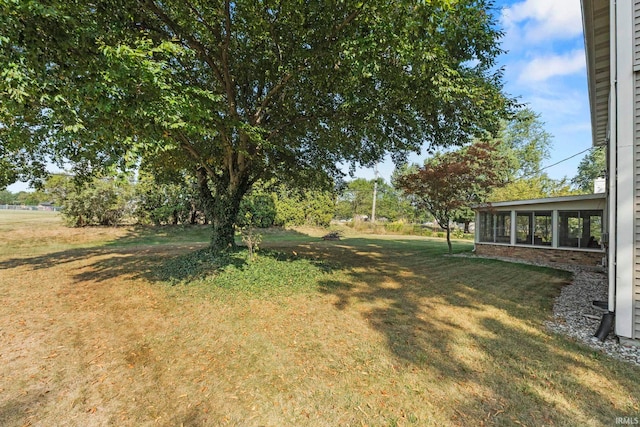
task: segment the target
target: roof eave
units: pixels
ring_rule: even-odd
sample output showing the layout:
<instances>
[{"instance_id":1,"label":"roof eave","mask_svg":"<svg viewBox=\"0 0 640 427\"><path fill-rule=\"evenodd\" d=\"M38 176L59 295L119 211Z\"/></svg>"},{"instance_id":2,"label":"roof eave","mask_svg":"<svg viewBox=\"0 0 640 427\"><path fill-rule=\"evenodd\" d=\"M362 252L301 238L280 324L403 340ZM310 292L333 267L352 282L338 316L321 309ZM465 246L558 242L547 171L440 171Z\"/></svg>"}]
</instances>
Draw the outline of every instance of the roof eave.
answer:
<instances>
[{"instance_id":1,"label":"roof eave","mask_svg":"<svg viewBox=\"0 0 640 427\"><path fill-rule=\"evenodd\" d=\"M592 200L605 199L607 195L604 193L595 193L591 194L575 195L563 196L559 196L536 199L490 202L475 205L471 206L472 209L477 210L489 209L503 207L530 205L551 204Z\"/></svg>"},{"instance_id":2,"label":"roof eave","mask_svg":"<svg viewBox=\"0 0 640 427\"><path fill-rule=\"evenodd\" d=\"M592 131L592 143L597 146L606 145L608 140L609 108L610 82L610 17L609 0L581 0L588 83Z\"/></svg>"}]
</instances>

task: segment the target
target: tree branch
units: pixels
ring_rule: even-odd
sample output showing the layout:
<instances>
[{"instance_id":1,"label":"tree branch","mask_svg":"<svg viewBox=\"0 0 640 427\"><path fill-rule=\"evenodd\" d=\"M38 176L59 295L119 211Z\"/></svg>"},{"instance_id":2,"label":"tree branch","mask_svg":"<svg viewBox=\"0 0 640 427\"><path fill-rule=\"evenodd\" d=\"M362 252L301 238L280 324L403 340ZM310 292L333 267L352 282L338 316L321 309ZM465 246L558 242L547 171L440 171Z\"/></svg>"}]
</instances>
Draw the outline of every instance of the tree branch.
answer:
<instances>
[{"instance_id":1,"label":"tree branch","mask_svg":"<svg viewBox=\"0 0 640 427\"><path fill-rule=\"evenodd\" d=\"M180 146L200 164L207 172L212 178L217 177L217 175L213 169L205 162L200 154L191 144L187 137L181 132L177 132L178 137L181 141Z\"/></svg>"},{"instance_id":2,"label":"tree branch","mask_svg":"<svg viewBox=\"0 0 640 427\"><path fill-rule=\"evenodd\" d=\"M230 71L229 58L229 48L231 44L231 23L230 0L225 0L225 8L224 12L225 16L225 35L224 40L221 46L221 55L225 85L229 106L229 112L232 117L237 117L238 115L235 97L234 84Z\"/></svg>"},{"instance_id":3,"label":"tree branch","mask_svg":"<svg viewBox=\"0 0 640 427\"><path fill-rule=\"evenodd\" d=\"M364 4L367 2L363 1L360 7L355 10L341 23L335 28L332 35L332 39L336 39L335 38L339 32L356 19L360 14L364 8Z\"/></svg>"},{"instance_id":4,"label":"tree branch","mask_svg":"<svg viewBox=\"0 0 640 427\"><path fill-rule=\"evenodd\" d=\"M262 119L262 114L267 107L272 98L278 94L285 87L289 80L293 77L294 73L290 72L285 75L265 96L253 116L254 123L259 125ZM359 16L364 8L365 2L363 2L361 6L355 10L349 15L337 26L333 30L331 35L325 39L329 44L337 40L337 34L345 28ZM275 36L275 32L272 24L271 26L274 42L278 50L280 60L282 59L280 50ZM295 71L302 71L306 66L302 65Z\"/></svg>"},{"instance_id":5,"label":"tree branch","mask_svg":"<svg viewBox=\"0 0 640 427\"><path fill-rule=\"evenodd\" d=\"M283 79L282 79L273 87L269 91L265 96L260 105L257 109L253 116L255 124L260 124L263 117L263 112L267 107L272 98L278 94L286 85L289 80L291 79L292 75L291 73L285 75Z\"/></svg>"},{"instance_id":6,"label":"tree branch","mask_svg":"<svg viewBox=\"0 0 640 427\"><path fill-rule=\"evenodd\" d=\"M143 0L149 10L159 18L163 22L172 29L175 34L187 42L187 45L199 52L203 59L214 72L219 82L224 86L225 84L222 74L214 59L203 44L170 17L158 6L156 4L154 0Z\"/></svg>"},{"instance_id":7,"label":"tree branch","mask_svg":"<svg viewBox=\"0 0 640 427\"><path fill-rule=\"evenodd\" d=\"M288 127L298 123L300 123L314 119L318 117L312 116L299 116L279 126L275 129L273 129L265 139L268 140L280 133L280 132Z\"/></svg>"},{"instance_id":8,"label":"tree branch","mask_svg":"<svg viewBox=\"0 0 640 427\"><path fill-rule=\"evenodd\" d=\"M213 26L210 25L207 21L192 3L191 1L187 0L183 0L191 11L196 17L203 26L208 29L212 36L216 38L221 43L221 36L220 32L216 30Z\"/></svg>"}]
</instances>

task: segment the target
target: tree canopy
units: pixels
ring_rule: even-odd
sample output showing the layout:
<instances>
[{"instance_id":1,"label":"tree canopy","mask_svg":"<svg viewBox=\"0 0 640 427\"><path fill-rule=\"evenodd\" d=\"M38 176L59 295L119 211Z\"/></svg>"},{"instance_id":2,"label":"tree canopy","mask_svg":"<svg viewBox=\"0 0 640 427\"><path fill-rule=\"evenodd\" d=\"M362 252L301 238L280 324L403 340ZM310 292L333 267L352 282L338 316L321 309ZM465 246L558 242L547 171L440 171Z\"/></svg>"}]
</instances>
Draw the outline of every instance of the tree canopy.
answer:
<instances>
[{"instance_id":1,"label":"tree canopy","mask_svg":"<svg viewBox=\"0 0 640 427\"><path fill-rule=\"evenodd\" d=\"M538 175L541 174L542 162L549 158L552 141L552 136L545 128L545 124L541 119L539 114L527 107L519 110L515 115L507 120L503 120L495 139L500 142L499 147L507 161L508 171L510 180Z\"/></svg>"},{"instance_id":2,"label":"tree canopy","mask_svg":"<svg viewBox=\"0 0 640 427\"><path fill-rule=\"evenodd\" d=\"M460 150L436 155L426 160L423 166L416 171L405 174L398 178L398 183L406 193L415 196L414 201L418 207L428 210L435 218L438 223L447 233L447 240L450 254L452 250L450 239L450 221L460 214L458 210L483 201L492 189L506 181L506 159L502 156L495 143L478 141L473 144Z\"/></svg>"},{"instance_id":3,"label":"tree canopy","mask_svg":"<svg viewBox=\"0 0 640 427\"><path fill-rule=\"evenodd\" d=\"M523 108L508 120L503 120L499 131L494 141L505 160L505 172L508 178L504 185L494 189L487 199L491 201L503 201L532 199L571 194L571 189L567 179L553 180L543 169L543 162L549 159L552 142L552 135L545 130L545 123L541 120L540 115L529 108Z\"/></svg>"},{"instance_id":4,"label":"tree canopy","mask_svg":"<svg viewBox=\"0 0 640 427\"><path fill-rule=\"evenodd\" d=\"M594 179L601 177L605 177L606 171L606 151L605 147L594 147L583 158L578 165L577 174L570 182L580 191L589 194L593 192L594 188Z\"/></svg>"},{"instance_id":5,"label":"tree canopy","mask_svg":"<svg viewBox=\"0 0 640 427\"><path fill-rule=\"evenodd\" d=\"M0 97L0 187L18 178L37 181L46 175L46 162L73 163L77 173L89 174L100 168L138 166L166 170L185 169L198 177L200 195L213 220L213 247L224 248L233 245L233 226L241 200L255 182L275 177L302 185L319 185L340 174L338 162L370 165L389 151L396 157L442 141L462 143L483 132L493 131L512 103L502 93L502 71L495 67L501 33L490 10L494 2L481 0L387 1L253 1L245 0L208 2L197 0L0 0Z\"/></svg>"}]
</instances>

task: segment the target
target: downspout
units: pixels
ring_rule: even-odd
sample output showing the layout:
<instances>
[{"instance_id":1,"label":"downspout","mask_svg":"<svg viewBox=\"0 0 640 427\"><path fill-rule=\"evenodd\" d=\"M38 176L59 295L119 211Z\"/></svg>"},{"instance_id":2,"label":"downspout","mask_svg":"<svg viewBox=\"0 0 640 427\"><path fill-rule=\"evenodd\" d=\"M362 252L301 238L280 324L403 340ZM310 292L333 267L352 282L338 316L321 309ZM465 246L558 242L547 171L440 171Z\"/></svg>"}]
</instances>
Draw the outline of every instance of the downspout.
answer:
<instances>
[{"instance_id":1,"label":"downspout","mask_svg":"<svg viewBox=\"0 0 640 427\"><path fill-rule=\"evenodd\" d=\"M475 223L474 232L474 247L472 251L475 255L477 248L477 244L479 241L480 235L479 231L480 227L480 210L478 209L474 209L474 219Z\"/></svg>"},{"instance_id":2,"label":"downspout","mask_svg":"<svg viewBox=\"0 0 640 427\"><path fill-rule=\"evenodd\" d=\"M603 342L615 326L615 320L617 285L617 229L618 225L616 217L617 213L617 185L618 181L617 160L617 76L617 0L612 0L609 15L609 31L611 39L609 56L610 60L610 87L608 105L609 110L605 145L607 149L608 174L607 179L607 227L608 231L607 248L607 262L608 296L607 313L603 314L598 330L593 335Z\"/></svg>"},{"instance_id":3,"label":"downspout","mask_svg":"<svg viewBox=\"0 0 640 427\"><path fill-rule=\"evenodd\" d=\"M608 268L609 272L608 276L609 286L609 299L608 303L609 311L615 313L616 305L616 299L617 255L617 201L617 184L618 180L617 159L617 118L618 114L617 89L617 45L618 47L616 21L617 11L617 0L614 0L610 14L610 32L613 42L611 46L610 59L611 63L610 67L612 80L611 85L609 107L612 111L609 115L609 131L607 137L607 145L609 149L609 201L608 205L610 212L608 213L609 229L609 264Z\"/></svg>"}]
</instances>

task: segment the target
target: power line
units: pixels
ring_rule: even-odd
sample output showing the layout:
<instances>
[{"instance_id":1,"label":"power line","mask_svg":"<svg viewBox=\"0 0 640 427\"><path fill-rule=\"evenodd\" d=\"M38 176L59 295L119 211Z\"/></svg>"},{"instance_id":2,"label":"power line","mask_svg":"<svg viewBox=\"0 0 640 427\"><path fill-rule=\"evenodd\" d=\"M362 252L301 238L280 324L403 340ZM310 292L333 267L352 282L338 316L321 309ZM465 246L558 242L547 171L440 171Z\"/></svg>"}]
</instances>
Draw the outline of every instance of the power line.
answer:
<instances>
[{"instance_id":1,"label":"power line","mask_svg":"<svg viewBox=\"0 0 640 427\"><path fill-rule=\"evenodd\" d=\"M593 149L598 147L593 146L586 149L559 161L553 164L544 167L539 170L540 171L550 168L564 162L573 158L577 156Z\"/></svg>"},{"instance_id":2,"label":"power line","mask_svg":"<svg viewBox=\"0 0 640 427\"><path fill-rule=\"evenodd\" d=\"M555 166L571 159L579 155L591 150L598 148L600 148L596 146L591 146L586 149L572 155L557 162L550 165L545 166L539 169L534 172L527 175L523 175L516 178L517 179L524 179L528 178L533 177L539 174L540 172Z\"/></svg>"},{"instance_id":3,"label":"power line","mask_svg":"<svg viewBox=\"0 0 640 427\"><path fill-rule=\"evenodd\" d=\"M592 146L568 157L558 161L554 163L543 167L530 174L517 177L516 179L524 179L528 178L533 177L540 173L540 172L555 166L569 160L586 152L599 148L598 146ZM369 193L371 190L357 190L346 190L353 193ZM376 184L377 182L377 174L376 176Z\"/></svg>"}]
</instances>

